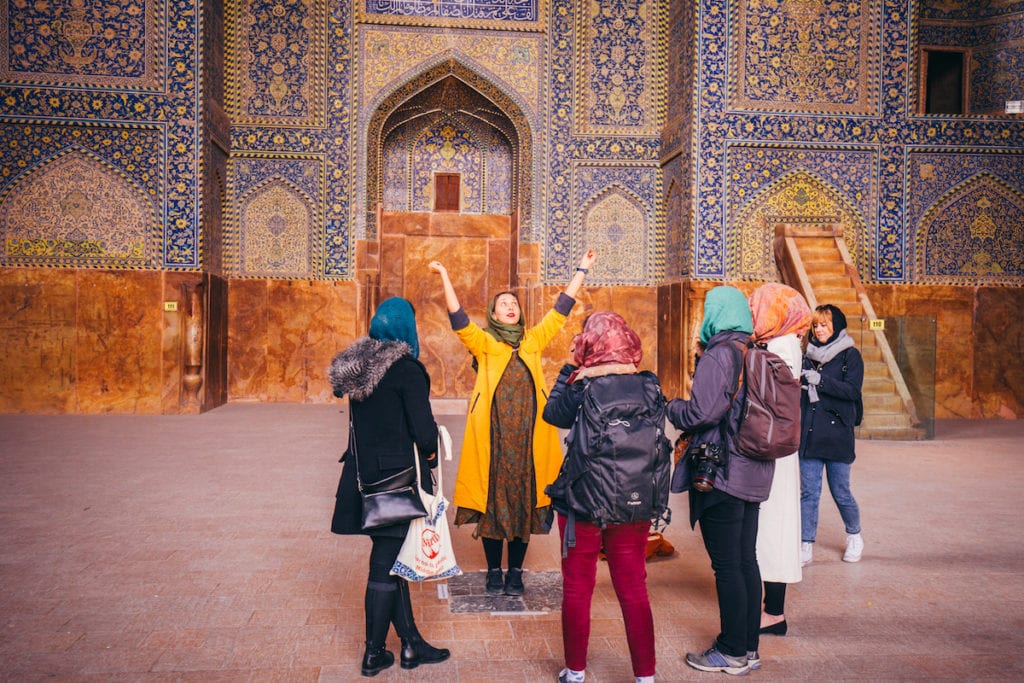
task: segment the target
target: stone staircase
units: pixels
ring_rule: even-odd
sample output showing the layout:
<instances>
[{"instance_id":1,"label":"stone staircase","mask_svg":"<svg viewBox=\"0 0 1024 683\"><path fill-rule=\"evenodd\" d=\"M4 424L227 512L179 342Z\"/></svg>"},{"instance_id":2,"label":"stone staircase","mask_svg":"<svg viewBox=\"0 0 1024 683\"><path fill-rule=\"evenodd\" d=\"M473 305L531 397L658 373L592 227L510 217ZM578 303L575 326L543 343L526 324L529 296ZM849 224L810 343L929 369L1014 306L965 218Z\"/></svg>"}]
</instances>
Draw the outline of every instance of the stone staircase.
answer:
<instances>
[{"instance_id":1,"label":"stone staircase","mask_svg":"<svg viewBox=\"0 0 1024 683\"><path fill-rule=\"evenodd\" d=\"M925 438L925 430L921 428L912 399L883 330L869 330L868 322L877 318L849 255L840 227L832 225L789 225L777 225L774 243L775 258L784 282L801 292L813 308L821 304L833 304L843 311L848 321L848 329L863 357L865 368L863 388L864 418L862 424L856 431L858 438L901 440L917 440Z\"/></svg>"}]
</instances>

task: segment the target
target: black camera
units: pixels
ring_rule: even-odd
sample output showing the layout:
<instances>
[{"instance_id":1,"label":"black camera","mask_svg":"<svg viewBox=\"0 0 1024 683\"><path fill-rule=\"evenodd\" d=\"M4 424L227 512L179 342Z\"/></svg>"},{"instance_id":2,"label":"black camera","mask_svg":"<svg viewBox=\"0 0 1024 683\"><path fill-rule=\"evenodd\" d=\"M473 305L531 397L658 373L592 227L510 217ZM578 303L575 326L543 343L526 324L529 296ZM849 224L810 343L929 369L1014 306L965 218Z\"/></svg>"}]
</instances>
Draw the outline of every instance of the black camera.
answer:
<instances>
[{"instance_id":1,"label":"black camera","mask_svg":"<svg viewBox=\"0 0 1024 683\"><path fill-rule=\"evenodd\" d=\"M692 487L698 491L705 492L711 491L714 487L714 478L718 468L722 463L720 445L713 443L704 443L692 452L693 468Z\"/></svg>"}]
</instances>

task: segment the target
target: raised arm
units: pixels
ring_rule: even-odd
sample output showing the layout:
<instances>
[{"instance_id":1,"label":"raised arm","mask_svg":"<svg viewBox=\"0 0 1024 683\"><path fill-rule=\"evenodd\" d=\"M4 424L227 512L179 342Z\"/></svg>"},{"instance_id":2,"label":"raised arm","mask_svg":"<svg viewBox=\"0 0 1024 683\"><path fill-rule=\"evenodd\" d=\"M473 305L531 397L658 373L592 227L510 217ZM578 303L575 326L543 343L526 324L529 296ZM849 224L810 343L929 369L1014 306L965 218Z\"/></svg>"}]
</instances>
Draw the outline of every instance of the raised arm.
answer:
<instances>
[{"instance_id":1,"label":"raised arm","mask_svg":"<svg viewBox=\"0 0 1024 683\"><path fill-rule=\"evenodd\" d=\"M444 292L446 305L449 312L454 313L460 310L460 304L451 282L445 266L438 261L433 261L427 266L432 270L440 275Z\"/></svg>"},{"instance_id":2,"label":"raised arm","mask_svg":"<svg viewBox=\"0 0 1024 683\"><path fill-rule=\"evenodd\" d=\"M565 294L574 300L583 282L586 274L589 269L596 260L596 254L592 249L588 249L583 256L573 276L565 290Z\"/></svg>"}]
</instances>

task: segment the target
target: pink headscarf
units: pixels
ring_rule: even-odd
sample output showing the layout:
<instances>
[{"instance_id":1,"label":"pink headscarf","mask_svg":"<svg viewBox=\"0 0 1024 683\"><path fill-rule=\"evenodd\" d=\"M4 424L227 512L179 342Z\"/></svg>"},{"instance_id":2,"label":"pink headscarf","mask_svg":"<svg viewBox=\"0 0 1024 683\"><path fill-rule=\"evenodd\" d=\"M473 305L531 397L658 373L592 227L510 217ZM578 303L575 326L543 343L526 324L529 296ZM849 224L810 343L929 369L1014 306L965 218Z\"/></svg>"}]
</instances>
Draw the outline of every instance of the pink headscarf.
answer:
<instances>
[{"instance_id":1,"label":"pink headscarf","mask_svg":"<svg viewBox=\"0 0 1024 683\"><path fill-rule=\"evenodd\" d=\"M753 341L759 343L788 334L804 335L810 327L811 312L805 299L798 291L786 285L778 283L768 283L757 288L752 294L749 299L753 317L754 327Z\"/></svg>"},{"instance_id":2,"label":"pink headscarf","mask_svg":"<svg viewBox=\"0 0 1024 683\"><path fill-rule=\"evenodd\" d=\"M573 382L581 369L610 364L637 365L642 358L642 347L640 338L628 325L620 315L610 311L598 311L588 316L583 330L574 340L572 351L573 360L579 369L570 377L569 382Z\"/></svg>"}]
</instances>

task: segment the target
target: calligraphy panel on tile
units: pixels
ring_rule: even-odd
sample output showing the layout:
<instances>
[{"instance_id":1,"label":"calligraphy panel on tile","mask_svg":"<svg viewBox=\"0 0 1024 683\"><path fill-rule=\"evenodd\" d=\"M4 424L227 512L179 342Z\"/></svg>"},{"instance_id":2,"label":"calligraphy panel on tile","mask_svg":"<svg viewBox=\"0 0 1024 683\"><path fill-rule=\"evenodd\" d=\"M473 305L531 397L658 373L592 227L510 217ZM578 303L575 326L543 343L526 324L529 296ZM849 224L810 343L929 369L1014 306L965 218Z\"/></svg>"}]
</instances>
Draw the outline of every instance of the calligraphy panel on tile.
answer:
<instances>
[{"instance_id":1,"label":"calligraphy panel on tile","mask_svg":"<svg viewBox=\"0 0 1024 683\"><path fill-rule=\"evenodd\" d=\"M234 124L317 127L325 125L326 79L326 54L327 0L243 0L234 7L228 26L228 106Z\"/></svg>"},{"instance_id":2,"label":"calligraphy panel on tile","mask_svg":"<svg viewBox=\"0 0 1024 683\"><path fill-rule=\"evenodd\" d=\"M664 75L664 67L659 61L657 39L663 23L658 3L626 0L588 0L577 9L576 73L574 98L575 134L616 135L621 134L654 136L660 134L657 92Z\"/></svg>"},{"instance_id":3,"label":"calligraphy panel on tile","mask_svg":"<svg viewBox=\"0 0 1024 683\"><path fill-rule=\"evenodd\" d=\"M358 20L368 22L391 23L461 27L490 27L508 30L542 30L546 9L546 0L363 0L359 5Z\"/></svg>"},{"instance_id":4,"label":"calligraphy panel on tile","mask_svg":"<svg viewBox=\"0 0 1024 683\"><path fill-rule=\"evenodd\" d=\"M49 86L84 86L94 88L128 88L154 91L163 87L166 70L164 53L165 3L152 0L106 0L99 2L75 0L60 3L16 1L0 2L0 26L4 32L0 44L0 82Z\"/></svg>"},{"instance_id":5,"label":"calligraphy panel on tile","mask_svg":"<svg viewBox=\"0 0 1024 683\"><path fill-rule=\"evenodd\" d=\"M733 110L836 113L878 115L879 17L882 0L751 0L731 3L730 32L732 44L729 61L729 108Z\"/></svg>"}]
</instances>

